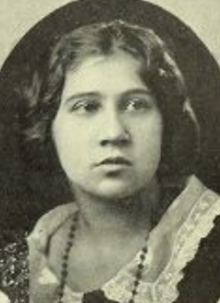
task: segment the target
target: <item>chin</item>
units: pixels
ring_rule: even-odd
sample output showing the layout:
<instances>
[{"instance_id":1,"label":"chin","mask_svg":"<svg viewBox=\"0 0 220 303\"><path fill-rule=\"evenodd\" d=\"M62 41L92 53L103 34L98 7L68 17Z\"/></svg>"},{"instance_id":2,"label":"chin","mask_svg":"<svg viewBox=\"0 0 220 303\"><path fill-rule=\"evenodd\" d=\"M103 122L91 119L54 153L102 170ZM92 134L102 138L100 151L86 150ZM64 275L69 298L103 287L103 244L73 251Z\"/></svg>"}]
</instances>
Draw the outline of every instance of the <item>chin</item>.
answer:
<instances>
[{"instance_id":1,"label":"chin","mask_svg":"<svg viewBox=\"0 0 220 303\"><path fill-rule=\"evenodd\" d=\"M118 200L125 199L128 197L133 196L137 191L138 193L139 189L132 188L132 186L113 186L107 185L109 186L102 186L96 193L100 198L108 200Z\"/></svg>"}]
</instances>

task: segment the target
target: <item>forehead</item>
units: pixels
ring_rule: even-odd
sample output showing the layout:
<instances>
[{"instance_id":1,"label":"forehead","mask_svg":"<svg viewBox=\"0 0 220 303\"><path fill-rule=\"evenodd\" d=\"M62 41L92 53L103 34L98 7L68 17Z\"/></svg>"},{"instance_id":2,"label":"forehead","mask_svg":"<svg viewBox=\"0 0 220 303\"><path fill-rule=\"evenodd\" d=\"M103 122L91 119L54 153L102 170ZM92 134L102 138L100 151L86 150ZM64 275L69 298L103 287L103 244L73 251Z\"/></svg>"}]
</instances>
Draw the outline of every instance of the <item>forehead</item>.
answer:
<instances>
[{"instance_id":1,"label":"forehead","mask_svg":"<svg viewBox=\"0 0 220 303\"><path fill-rule=\"evenodd\" d=\"M140 62L131 55L123 51L118 51L118 52L105 56L106 55L98 56L99 55L89 57L79 64L74 68L69 69L66 75L65 83L64 88L64 94L67 95L74 93L79 93L86 90L92 91L95 90L103 90L110 93L114 93L114 91L124 91L128 89L142 88L146 88L146 86L140 75L141 66Z\"/></svg>"}]
</instances>

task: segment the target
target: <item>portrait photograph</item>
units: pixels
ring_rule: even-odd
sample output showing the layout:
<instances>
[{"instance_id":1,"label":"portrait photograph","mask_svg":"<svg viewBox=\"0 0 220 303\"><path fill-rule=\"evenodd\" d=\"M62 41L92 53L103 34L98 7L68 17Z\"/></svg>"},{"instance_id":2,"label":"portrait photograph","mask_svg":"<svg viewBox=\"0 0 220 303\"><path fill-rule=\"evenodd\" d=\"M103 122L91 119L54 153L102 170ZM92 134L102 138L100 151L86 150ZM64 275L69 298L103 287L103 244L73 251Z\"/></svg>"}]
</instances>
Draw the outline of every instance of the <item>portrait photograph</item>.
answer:
<instances>
[{"instance_id":1,"label":"portrait photograph","mask_svg":"<svg viewBox=\"0 0 220 303\"><path fill-rule=\"evenodd\" d=\"M160 0L47 0L35 2L24 0L16 2L0 0L0 206L0 303L220 303L220 41L218 32L220 28L220 2L213 0L192 1Z\"/></svg>"}]
</instances>

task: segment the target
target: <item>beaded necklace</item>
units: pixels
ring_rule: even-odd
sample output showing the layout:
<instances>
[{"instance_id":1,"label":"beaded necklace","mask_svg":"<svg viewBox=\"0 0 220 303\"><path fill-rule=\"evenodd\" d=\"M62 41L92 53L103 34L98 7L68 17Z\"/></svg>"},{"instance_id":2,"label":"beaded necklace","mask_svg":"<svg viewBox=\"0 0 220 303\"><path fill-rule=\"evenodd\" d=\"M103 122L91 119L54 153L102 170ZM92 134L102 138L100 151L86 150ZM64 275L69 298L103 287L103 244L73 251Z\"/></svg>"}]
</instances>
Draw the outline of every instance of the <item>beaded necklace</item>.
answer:
<instances>
[{"instance_id":1,"label":"beaded necklace","mask_svg":"<svg viewBox=\"0 0 220 303\"><path fill-rule=\"evenodd\" d=\"M68 265L70 254L71 248L73 247L76 229L79 218L79 212L77 212L73 218L70 226L66 247L63 256L61 266L61 276L59 288L58 293L58 298L57 303L66 303L63 301L64 293L64 289L67 281L68 275ZM145 262L148 249L147 248L147 236L145 240L146 242L144 246L141 250L140 256L139 257L139 261L137 266L136 273L131 293L131 297L128 302L129 303L135 303L135 299L138 294L138 290L143 274L144 266L144 262Z\"/></svg>"}]
</instances>

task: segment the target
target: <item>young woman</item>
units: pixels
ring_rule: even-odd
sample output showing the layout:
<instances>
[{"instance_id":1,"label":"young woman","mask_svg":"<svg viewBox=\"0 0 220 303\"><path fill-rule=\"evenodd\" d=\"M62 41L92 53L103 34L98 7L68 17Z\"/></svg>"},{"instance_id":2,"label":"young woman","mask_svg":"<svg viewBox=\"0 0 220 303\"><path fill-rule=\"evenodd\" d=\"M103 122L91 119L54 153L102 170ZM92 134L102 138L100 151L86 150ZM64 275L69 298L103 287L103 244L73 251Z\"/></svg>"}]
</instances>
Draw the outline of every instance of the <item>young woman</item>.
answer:
<instances>
[{"instance_id":1,"label":"young woman","mask_svg":"<svg viewBox=\"0 0 220 303\"><path fill-rule=\"evenodd\" d=\"M34 98L27 99L28 108L23 126L26 151L30 152L33 141L37 142L41 153L35 162L42 161L43 155L47 162L56 157L68 184L70 200L47 213L38 222L28 238L29 250L29 298L32 303L52 303L111 302L126 303L217 302L220 297L219 285L220 245L215 232L219 230L220 200L218 195L206 188L193 174L199 150L199 128L189 100L183 77L171 53L161 39L151 30L117 20L107 23L95 24L79 28L61 37L52 51L46 75L42 79L35 75Z\"/></svg>"}]
</instances>

